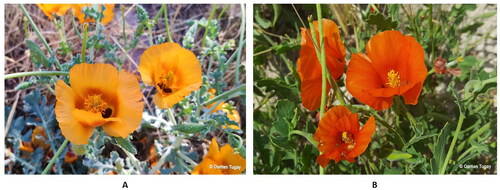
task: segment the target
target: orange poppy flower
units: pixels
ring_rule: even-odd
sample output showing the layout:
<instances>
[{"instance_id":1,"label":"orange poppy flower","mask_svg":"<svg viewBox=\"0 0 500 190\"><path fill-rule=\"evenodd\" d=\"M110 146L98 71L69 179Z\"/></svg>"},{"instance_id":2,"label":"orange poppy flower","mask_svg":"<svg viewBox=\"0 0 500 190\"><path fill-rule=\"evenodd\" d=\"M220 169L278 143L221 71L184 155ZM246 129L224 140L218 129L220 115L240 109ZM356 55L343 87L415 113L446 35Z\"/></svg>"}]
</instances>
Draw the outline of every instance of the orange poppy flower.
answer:
<instances>
[{"instance_id":1,"label":"orange poppy flower","mask_svg":"<svg viewBox=\"0 0 500 190\"><path fill-rule=\"evenodd\" d=\"M123 70L119 72L110 64L99 63L95 64L82 63L72 67L69 74L71 87L66 84L61 80L57 82L55 90L56 98L55 114L63 135L74 144L80 145L87 144L88 139L93 135L94 128L102 125L103 129L108 135L116 137L126 137L132 132L137 129L142 119L142 113L144 105L142 101L142 94L137 80L133 74Z\"/></svg>"},{"instance_id":2,"label":"orange poppy flower","mask_svg":"<svg viewBox=\"0 0 500 190\"><path fill-rule=\"evenodd\" d=\"M143 82L147 85L154 85L158 91L153 98L153 102L160 108L167 108L171 107L182 100L192 92L200 88L202 81L202 76L200 63L194 54L188 50L175 43L168 42L161 44L152 46L143 53L140 59L140 64L138 70L141 74Z\"/></svg>"},{"instance_id":3,"label":"orange poppy flower","mask_svg":"<svg viewBox=\"0 0 500 190\"><path fill-rule=\"evenodd\" d=\"M63 16L71 7L71 5L69 4L37 4L38 6L46 16L48 16L52 21L53 17L53 13L54 14L58 16Z\"/></svg>"},{"instance_id":4,"label":"orange poppy flower","mask_svg":"<svg viewBox=\"0 0 500 190\"><path fill-rule=\"evenodd\" d=\"M78 18L80 23L91 22L95 22L95 20L90 18L85 18L85 15L83 11L84 7L89 7L94 6L91 4L75 4L72 6L75 17ZM104 17L100 20L102 25L106 25L113 20L114 16L114 14L113 10L115 6L114 4L103 4L105 8L103 12ZM100 12L102 8L102 4L98 4L100 5L97 5L98 9L99 13Z\"/></svg>"},{"instance_id":5,"label":"orange poppy flower","mask_svg":"<svg viewBox=\"0 0 500 190\"><path fill-rule=\"evenodd\" d=\"M404 36L398 31L384 31L373 36L368 42L366 46L367 55L362 53L353 54L349 63L346 75L346 87L351 94L361 102L368 105L376 110L383 110L389 108L392 104L393 96L400 95L404 97L405 103L414 105L418 103L418 99L425 79L427 75L427 69L424 63L424 52L422 47L412 36Z\"/></svg>"},{"instance_id":6,"label":"orange poppy flower","mask_svg":"<svg viewBox=\"0 0 500 190\"><path fill-rule=\"evenodd\" d=\"M209 99L213 99L215 97L216 89L212 88L211 88L206 92L208 92L210 96L209 95ZM212 110L212 113L217 112L219 110L223 109L223 106L224 102L222 102L218 104L217 107ZM211 108L217 103L215 102L211 104L207 106L205 106L209 109Z\"/></svg>"},{"instance_id":7,"label":"orange poppy flower","mask_svg":"<svg viewBox=\"0 0 500 190\"><path fill-rule=\"evenodd\" d=\"M313 111L320 107L322 85L322 75L321 66L317 56L313 40L310 36L311 34L310 29L301 28L301 48L297 64L298 66L297 71L302 82L301 85L301 91L302 105L309 110ZM322 19L326 57L326 62L328 70L335 80L337 80L342 76L346 62L345 59L345 55L346 55L344 46L340 38L338 27L334 21L326 19ZM316 40L319 44L318 22L314 20L313 24L315 29ZM330 84L327 84L327 91L331 90Z\"/></svg>"},{"instance_id":8,"label":"orange poppy flower","mask_svg":"<svg viewBox=\"0 0 500 190\"><path fill-rule=\"evenodd\" d=\"M240 122L240 116L238 111L234 109L225 109L230 105L226 103L221 107L225 107L225 108L221 110L228 115L227 116L229 119L238 123ZM229 125L229 128L233 129L234 130L238 130L241 128L237 125ZM221 126L224 128L227 128L228 126L226 125Z\"/></svg>"},{"instance_id":9,"label":"orange poppy flower","mask_svg":"<svg viewBox=\"0 0 500 190\"><path fill-rule=\"evenodd\" d=\"M213 138L209 148L209 151L205 157L204 157L202 162L197 165L191 173L195 175L202 174L219 174L217 175L226 174L240 174L244 171L246 167L246 163L244 158L238 153L234 152L234 149L228 144L224 145L220 150L217 142L215 138Z\"/></svg>"},{"instance_id":10,"label":"orange poppy flower","mask_svg":"<svg viewBox=\"0 0 500 190\"><path fill-rule=\"evenodd\" d=\"M75 153L71 151L67 151L65 155L65 157L64 162L68 163L72 163L76 161L78 158L78 157Z\"/></svg>"},{"instance_id":11,"label":"orange poppy flower","mask_svg":"<svg viewBox=\"0 0 500 190\"><path fill-rule=\"evenodd\" d=\"M319 141L318 150L323 153L317 157L317 161L324 169L330 160L333 160L337 163L342 160L346 160L353 164L355 158L362 154L366 149L371 140L371 137L375 130L375 120L372 115L361 129L358 118L358 114L353 114L346 106L335 106L328 110L320 121L319 126L314 136L315 140Z\"/></svg>"}]
</instances>

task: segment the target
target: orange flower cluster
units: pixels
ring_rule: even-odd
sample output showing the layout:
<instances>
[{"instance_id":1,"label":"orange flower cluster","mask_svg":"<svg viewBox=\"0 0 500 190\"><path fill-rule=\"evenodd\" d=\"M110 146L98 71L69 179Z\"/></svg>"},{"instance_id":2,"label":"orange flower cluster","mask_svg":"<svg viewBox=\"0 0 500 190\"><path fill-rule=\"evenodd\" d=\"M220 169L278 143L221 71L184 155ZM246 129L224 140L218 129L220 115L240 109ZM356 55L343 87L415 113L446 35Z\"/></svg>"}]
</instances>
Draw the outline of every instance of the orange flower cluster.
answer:
<instances>
[{"instance_id":1,"label":"orange flower cluster","mask_svg":"<svg viewBox=\"0 0 500 190\"><path fill-rule=\"evenodd\" d=\"M212 137L212 141L210 145L209 150L206 156L204 157L202 162L197 165L191 173L191 174L195 175L204 174L213 174L217 175L228 174L241 174L246 168L246 164L245 160L239 153L235 152L233 148L228 144L224 145L220 150L216 139Z\"/></svg>"},{"instance_id":2,"label":"orange flower cluster","mask_svg":"<svg viewBox=\"0 0 500 190\"><path fill-rule=\"evenodd\" d=\"M73 12L76 18L78 18L80 23L91 22L95 22L95 19L85 18L85 15L83 11L84 8L87 7L94 6L90 4L37 4L40 9L41 9L43 13L51 19L53 19L53 15L61 16L65 15L68 10L72 9ZM115 6L114 4L104 4L105 9L103 12L104 17L102 18L101 23L101 24L106 25L113 20L114 16L114 14L113 10ZM96 5L99 12L102 10L102 6L100 5Z\"/></svg>"},{"instance_id":3,"label":"orange flower cluster","mask_svg":"<svg viewBox=\"0 0 500 190\"><path fill-rule=\"evenodd\" d=\"M351 56L346 73L346 88L356 99L376 110L383 110L391 107L393 97L400 95L404 97L405 103L414 105L418 103L418 99L425 79L427 75L427 69L424 63L424 52L421 45L412 37L403 35L397 31L384 31L373 36L366 45L366 53L356 53ZM354 159L363 153L366 149L376 128L373 116L369 118L365 125L360 129L358 115L350 112L346 106L335 106L325 113L319 122L319 126L314 136L319 143L318 148L322 153L317 159L318 163L325 168L329 161L334 159L336 164L343 159L353 163ZM318 22L314 21L314 32L308 29L301 28L302 37L300 55L297 61L297 71L302 82L301 91L302 105L312 112L320 107L322 86L322 76L321 67L317 53L320 47L314 46L314 40L319 43ZM335 80L339 80L343 74L345 65L345 49L340 37L337 25L332 20L322 19L326 56L326 62L329 73ZM327 82L327 92L332 88Z\"/></svg>"}]
</instances>

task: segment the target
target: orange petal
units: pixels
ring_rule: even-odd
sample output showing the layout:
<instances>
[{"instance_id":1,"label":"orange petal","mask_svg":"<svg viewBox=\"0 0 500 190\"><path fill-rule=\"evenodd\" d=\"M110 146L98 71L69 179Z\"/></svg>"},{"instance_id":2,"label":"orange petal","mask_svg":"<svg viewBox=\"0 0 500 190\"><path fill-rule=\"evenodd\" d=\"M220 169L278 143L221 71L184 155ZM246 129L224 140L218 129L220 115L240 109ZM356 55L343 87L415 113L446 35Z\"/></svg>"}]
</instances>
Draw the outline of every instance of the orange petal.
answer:
<instances>
[{"instance_id":1,"label":"orange petal","mask_svg":"<svg viewBox=\"0 0 500 190\"><path fill-rule=\"evenodd\" d=\"M408 62L409 57L410 47L405 38L399 31L385 31L377 34L371 38L368 42L366 46L366 51L370 59L375 72L382 76L383 84L387 83L387 74L391 69L397 71L405 70L405 68L399 68L401 67L405 67ZM405 73L399 73L402 79L405 79Z\"/></svg>"},{"instance_id":2,"label":"orange petal","mask_svg":"<svg viewBox=\"0 0 500 190\"><path fill-rule=\"evenodd\" d=\"M218 164L217 163L210 159L203 159L203 161L196 166L191 173L193 175L201 175L205 174L218 175L223 175L222 170L218 169L215 169L214 166Z\"/></svg>"},{"instance_id":3,"label":"orange petal","mask_svg":"<svg viewBox=\"0 0 500 190\"><path fill-rule=\"evenodd\" d=\"M377 110L383 110L389 108L392 104L392 97L375 97L367 93L371 90L378 89L382 88L383 81L378 73L373 66L369 58L365 54L357 53L352 55L346 74L346 87L351 94L361 102L368 105L373 108Z\"/></svg>"},{"instance_id":4,"label":"orange petal","mask_svg":"<svg viewBox=\"0 0 500 190\"><path fill-rule=\"evenodd\" d=\"M55 112L57 120L62 133L66 138L74 144L80 145L88 143L88 139L92 136L94 129L93 127L88 127L84 126L73 117L73 111L75 108L75 100L77 99L77 95L73 91L72 89L61 80L59 80L56 85L55 92L57 101L55 108Z\"/></svg>"},{"instance_id":5,"label":"orange petal","mask_svg":"<svg viewBox=\"0 0 500 190\"><path fill-rule=\"evenodd\" d=\"M107 100L111 100L115 99L118 86L118 72L115 67L110 64L100 63L90 64L86 63L82 63L74 66L70 69L70 80L71 88L82 97L86 97L87 94L96 93L103 95L103 99Z\"/></svg>"},{"instance_id":6,"label":"orange petal","mask_svg":"<svg viewBox=\"0 0 500 190\"><path fill-rule=\"evenodd\" d=\"M53 19L53 15L54 13L58 16L63 16L71 7L71 5L67 4L37 4L38 6L47 17L51 20Z\"/></svg>"},{"instance_id":7,"label":"orange petal","mask_svg":"<svg viewBox=\"0 0 500 190\"><path fill-rule=\"evenodd\" d=\"M221 164L222 164L229 167L228 169L224 169L222 173L229 174L241 174L246 168L246 162L244 158L238 153L237 152L233 152L234 150L228 143L221 148L220 153L222 161Z\"/></svg>"},{"instance_id":8,"label":"orange petal","mask_svg":"<svg viewBox=\"0 0 500 190\"><path fill-rule=\"evenodd\" d=\"M422 89L423 85L422 82L419 82L413 86L414 87L408 90L404 93L401 95L404 97L405 103L406 104L416 105L418 102L418 98Z\"/></svg>"},{"instance_id":9,"label":"orange petal","mask_svg":"<svg viewBox=\"0 0 500 190\"><path fill-rule=\"evenodd\" d=\"M218 154L220 153L218 144L216 138L212 138L211 143L209 147L209 150L206 156L204 157L212 159L216 159Z\"/></svg>"},{"instance_id":10,"label":"orange petal","mask_svg":"<svg viewBox=\"0 0 500 190\"><path fill-rule=\"evenodd\" d=\"M78 109L74 109L72 113L74 118L83 125L87 127L97 127L102 125L107 122L102 116L101 113L99 113L89 112L84 110Z\"/></svg>"},{"instance_id":11,"label":"orange petal","mask_svg":"<svg viewBox=\"0 0 500 190\"><path fill-rule=\"evenodd\" d=\"M370 116L370 117L362 128L359 132L360 133L356 134L355 139L356 144L355 146L348 155L347 157L354 158L362 154L366 149L371 141L371 136L372 136L374 132L376 127L375 124L375 120L373 116Z\"/></svg>"},{"instance_id":12,"label":"orange petal","mask_svg":"<svg viewBox=\"0 0 500 190\"><path fill-rule=\"evenodd\" d=\"M115 116L121 120L114 122L109 122L103 126L103 130L110 136L126 138L127 136L138 128L142 120L142 113L144 106L142 99L142 93L141 93L138 81L132 73L122 70L119 74L118 98L117 96L119 106L118 104L116 111Z\"/></svg>"}]
</instances>

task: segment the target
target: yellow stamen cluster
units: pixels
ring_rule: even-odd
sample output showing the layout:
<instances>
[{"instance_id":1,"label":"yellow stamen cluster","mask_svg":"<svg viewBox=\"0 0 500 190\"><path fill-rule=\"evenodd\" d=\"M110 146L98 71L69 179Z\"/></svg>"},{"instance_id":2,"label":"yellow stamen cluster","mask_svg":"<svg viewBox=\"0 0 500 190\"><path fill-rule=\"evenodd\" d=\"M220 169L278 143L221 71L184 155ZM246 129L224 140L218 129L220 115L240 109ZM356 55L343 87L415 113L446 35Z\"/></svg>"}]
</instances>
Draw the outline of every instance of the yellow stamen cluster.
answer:
<instances>
[{"instance_id":1,"label":"yellow stamen cluster","mask_svg":"<svg viewBox=\"0 0 500 190\"><path fill-rule=\"evenodd\" d=\"M342 142L347 143L345 144L349 144L348 145L347 149L349 150L352 150L354 148L355 144L354 138L352 133L346 132L342 132Z\"/></svg>"},{"instance_id":2,"label":"yellow stamen cluster","mask_svg":"<svg viewBox=\"0 0 500 190\"><path fill-rule=\"evenodd\" d=\"M101 98L101 94L91 94L93 95L88 95L84 102L84 108L87 112L88 111L95 113L104 113L108 107L108 104Z\"/></svg>"},{"instance_id":3,"label":"yellow stamen cluster","mask_svg":"<svg viewBox=\"0 0 500 190\"><path fill-rule=\"evenodd\" d=\"M399 73L391 69L388 73L387 76L388 82L386 83L389 87L394 88L399 87L401 84L401 79Z\"/></svg>"},{"instance_id":4,"label":"yellow stamen cluster","mask_svg":"<svg viewBox=\"0 0 500 190\"><path fill-rule=\"evenodd\" d=\"M173 91L174 90L170 87L174 84L175 80L175 76L173 72L171 70L168 74L160 76L159 80L160 80L157 85L164 93L172 93Z\"/></svg>"}]
</instances>

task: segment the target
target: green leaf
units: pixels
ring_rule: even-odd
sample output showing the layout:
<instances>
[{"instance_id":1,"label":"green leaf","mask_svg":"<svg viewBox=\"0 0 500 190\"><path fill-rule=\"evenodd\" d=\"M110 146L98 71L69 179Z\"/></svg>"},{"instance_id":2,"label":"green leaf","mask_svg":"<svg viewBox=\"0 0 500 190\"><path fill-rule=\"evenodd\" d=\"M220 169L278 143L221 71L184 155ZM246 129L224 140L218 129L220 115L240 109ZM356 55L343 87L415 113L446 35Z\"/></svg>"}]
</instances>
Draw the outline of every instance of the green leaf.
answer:
<instances>
[{"instance_id":1,"label":"green leaf","mask_svg":"<svg viewBox=\"0 0 500 190\"><path fill-rule=\"evenodd\" d=\"M273 4L272 7L273 7L274 15L272 23L272 26L276 26L275 25L280 15L281 11L281 5L279 4Z\"/></svg>"},{"instance_id":2,"label":"green leaf","mask_svg":"<svg viewBox=\"0 0 500 190\"><path fill-rule=\"evenodd\" d=\"M405 152L394 150L393 151L386 159L390 161L395 161L409 159L413 157L412 154L407 153Z\"/></svg>"},{"instance_id":3,"label":"green leaf","mask_svg":"<svg viewBox=\"0 0 500 190\"><path fill-rule=\"evenodd\" d=\"M446 155L446 146L448 137L450 134L450 128L447 122L439 134L439 135L436 143L434 147L433 158L434 159L432 164L433 166L433 172L434 174L438 174L441 167L444 163L444 162Z\"/></svg>"},{"instance_id":4,"label":"green leaf","mask_svg":"<svg viewBox=\"0 0 500 190\"><path fill-rule=\"evenodd\" d=\"M448 87L448 88L452 93L456 100L455 103L458 105L460 113L463 114L465 111L465 109L460 97L460 96L454 86L454 82L450 82L449 86Z\"/></svg>"},{"instance_id":5,"label":"green leaf","mask_svg":"<svg viewBox=\"0 0 500 190\"><path fill-rule=\"evenodd\" d=\"M133 145L129 140L130 139L126 139L119 137L113 137L115 140L118 146L119 146L124 149L133 154L137 154L137 150L136 149Z\"/></svg>"},{"instance_id":6,"label":"green leaf","mask_svg":"<svg viewBox=\"0 0 500 190\"><path fill-rule=\"evenodd\" d=\"M42 65L46 67L50 67L51 66L51 62L49 60L45 55L39 46L34 42L28 39L27 38L26 43L30 51L30 54L33 61L35 67L40 68L41 66Z\"/></svg>"},{"instance_id":7,"label":"green leaf","mask_svg":"<svg viewBox=\"0 0 500 190\"><path fill-rule=\"evenodd\" d=\"M289 44L289 43L284 42L276 46L273 46L272 49L276 51L277 54L281 54L285 52L287 52L291 50L297 50L301 47L299 43L293 43Z\"/></svg>"},{"instance_id":8,"label":"green leaf","mask_svg":"<svg viewBox=\"0 0 500 190\"><path fill-rule=\"evenodd\" d=\"M277 79L265 79L257 81L257 86L260 87L264 87L266 93L273 93L273 92L281 99L285 99L289 100L293 102L300 102L300 99L298 95L299 93L298 89L296 87L292 86L281 80Z\"/></svg>"},{"instance_id":9,"label":"green leaf","mask_svg":"<svg viewBox=\"0 0 500 190\"><path fill-rule=\"evenodd\" d=\"M272 22L268 20L261 17L259 9L255 9L254 14L254 18L256 22L261 28L265 29L269 28L272 24Z\"/></svg>"},{"instance_id":10,"label":"green leaf","mask_svg":"<svg viewBox=\"0 0 500 190\"><path fill-rule=\"evenodd\" d=\"M485 14L479 15L474 17L473 19L485 19L493 16L496 15L496 11L492 11L494 12L483 13Z\"/></svg>"},{"instance_id":11,"label":"green leaf","mask_svg":"<svg viewBox=\"0 0 500 190\"><path fill-rule=\"evenodd\" d=\"M291 129L290 125L291 125L290 121L294 115L294 113L295 105L291 102L287 100L279 100L276 106L275 115L277 119L272 125L272 129L271 132L276 131L274 132L278 132L280 136L288 137L289 130Z\"/></svg>"},{"instance_id":12,"label":"green leaf","mask_svg":"<svg viewBox=\"0 0 500 190\"><path fill-rule=\"evenodd\" d=\"M393 18L393 20L397 21L399 16L400 4L388 4L387 6L388 8L388 12L389 16Z\"/></svg>"},{"instance_id":13,"label":"green leaf","mask_svg":"<svg viewBox=\"0 0 500 190\"><path fill-rule=\"evenodd\" d=\"M477 31L477 29L483 25L485 24L482 22L475 22L475 23L468 25L463 28L459 29L459 32L462 33L469 33L467 32L473 33Z\"/></svg>"},{"instance_id":14,"label":"green leaf","mask_svg":"<svg viewBox=\"0 0 500 190\"><path fill-rule=\"evenodd\" d=\"M417 135L411 138L408 142L403 148L403 150L405 150L412 145L417 142L424 139L432 137L437 135L439 135L435 133L435 134L424 135L422 136L417 136Z\"/></svg>"},{"instance_id":15,"label":"green leaf","mask_svg":"<svg viewBox=\"0 0 500 190\"><path fill-rule=\"evenodd\" d=\"M394 29L397 27L398 24L395 20L394 22L390 16L386 18L381 14L379 13L375 13L377 14L372 14L368 17L366 21L368 24L375 25L377 28L377 30L382 31Z\"/></svg>"}]
</instances>

